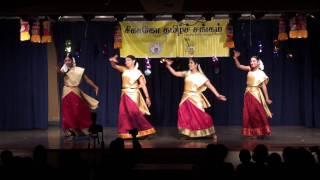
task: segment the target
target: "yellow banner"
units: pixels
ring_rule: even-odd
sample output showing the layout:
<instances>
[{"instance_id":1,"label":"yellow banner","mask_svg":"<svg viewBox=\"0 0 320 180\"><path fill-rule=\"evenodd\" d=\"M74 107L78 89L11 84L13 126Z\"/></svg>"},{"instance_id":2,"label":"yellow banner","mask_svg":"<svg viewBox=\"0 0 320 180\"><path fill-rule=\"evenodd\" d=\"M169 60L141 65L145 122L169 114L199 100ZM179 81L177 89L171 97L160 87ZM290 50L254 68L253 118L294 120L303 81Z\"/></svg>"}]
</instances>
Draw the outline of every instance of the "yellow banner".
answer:
<instances>
[{"instance_id":1,"label":"yellow banner","mask_svg":"<svg viewBox=\"0 0 320 180\"><path fill-rule=\"evenodd\" d=\"M185 20L180 22L174 21L124 21L120 23L122 36L122 47L120 51L121 56L124 57L131 54L139 58L150 57L150 58L171 57L206 57L215 56L222 57L229 56L229 48L223 46L226 40L226 27L228 23L228 19L220 19L218 20L205 21L199 20L198 21L192 20Z\"/></svg>"}]
</instances>

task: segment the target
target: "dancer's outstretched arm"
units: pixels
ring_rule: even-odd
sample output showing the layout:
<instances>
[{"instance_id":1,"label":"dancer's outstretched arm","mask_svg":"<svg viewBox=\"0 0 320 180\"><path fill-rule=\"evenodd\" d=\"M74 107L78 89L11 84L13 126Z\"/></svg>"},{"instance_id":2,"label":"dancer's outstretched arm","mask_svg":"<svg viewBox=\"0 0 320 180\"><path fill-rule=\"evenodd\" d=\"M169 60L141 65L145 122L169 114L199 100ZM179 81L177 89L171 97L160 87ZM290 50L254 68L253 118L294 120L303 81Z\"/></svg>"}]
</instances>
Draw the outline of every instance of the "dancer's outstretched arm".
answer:
<instances>
[{"instance_id":1,"label":"dancer's outstretched arm","mask_svg":"<svg viewBox=\"0 0 320 180\"><path fill-rule=\"evenodd\" d=\"M234 58L233 56L234 62L235 64L238 69L245 71L250 71L250 69L251 71L250 66L241 65L238 59L239 55L240 57L240 52L235 50L233 51L234 53Z\"/></svg>"}]
</instances>

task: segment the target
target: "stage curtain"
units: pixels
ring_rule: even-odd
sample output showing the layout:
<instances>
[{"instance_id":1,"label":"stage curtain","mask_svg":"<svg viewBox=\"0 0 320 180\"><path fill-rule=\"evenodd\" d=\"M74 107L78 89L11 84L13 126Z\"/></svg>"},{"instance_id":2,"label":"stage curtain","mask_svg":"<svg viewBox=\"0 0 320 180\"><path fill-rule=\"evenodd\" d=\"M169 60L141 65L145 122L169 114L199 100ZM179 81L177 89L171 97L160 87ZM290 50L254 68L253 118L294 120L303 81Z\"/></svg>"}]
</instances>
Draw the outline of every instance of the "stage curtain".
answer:
<instances>
[{"instance_id":1,"label":"stage curtain","mask_svg":"<svg viewBox=\"0 0 320 180\"><path fill-rule=\"evenodd\" d=\"M0 129L24 129L47 128L48 120L48 77L47 54L47 45L43 44L27 42L20 42L20 24L19 20L0 20L0 80L1 84L0 91Z\"/></svg>"}]
</instances>

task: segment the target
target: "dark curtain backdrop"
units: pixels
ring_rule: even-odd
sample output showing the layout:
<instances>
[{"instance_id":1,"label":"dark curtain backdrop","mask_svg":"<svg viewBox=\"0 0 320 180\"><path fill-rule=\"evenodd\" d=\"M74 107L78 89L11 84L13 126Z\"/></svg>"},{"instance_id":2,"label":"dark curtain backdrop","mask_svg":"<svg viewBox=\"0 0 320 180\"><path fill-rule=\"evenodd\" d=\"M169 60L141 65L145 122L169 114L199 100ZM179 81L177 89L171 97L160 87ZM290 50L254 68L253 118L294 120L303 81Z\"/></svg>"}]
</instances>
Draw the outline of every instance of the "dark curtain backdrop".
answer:
<instances>
[{"instance_id":1,"label":"dark curtain backdrop","mask_svg":"<svg viewBox=\"0 0 320 180\"><path fill-rule=\"evenodd\" d=\"M240 62L248 65L251 55L260 55L265 65L265 72L270 78L268 89L273 103L270 107L274 115L271 125L300 125L308 127L320 127L320 73L318 52L320 52L320 28L319 23L313 20L308 21L309 38L305 40L291 40L281 43L278 54L273 53L273 40L277 37L278 29L278 21L257 20L252 22L246 21L239 21L234 23L234 27L236 48L241 51ZM18 39L19 31L18 22L6 21L1 21L0 37L1 77L3 84L1 88L2 99L0 115L1 119L0 128L41 128L47 126L47 54L45 45L40 45L28 43L20 43ZM113 69L108 62L107 58L117 52L113 50L113 37L114 23L108 22L61 22L53 24L53 33L58 55L58 61L62 66L65 44L65 40L72 40L72 52L79 52L79 57L75 57L78 65L86 68L86 73L100 88L100 94L97 98L100 102L100 106L97 111L98 117L98 122L106 126L116 126L121 87L121 78L120 73ZM228 102L217 101L211 92L206 90L205 94L213 106L206 111L213 116L215 125L241 125L242 117L243 96L246 82L246 73L235 68L232 57L219 58L218 72L210 58L201 58L201 66L207 76L220 92L228 97ZM183 91L183 79L171 76L159 59L151 59L152 74L147 77L149 91L152 101L150 121L157 127L166 126L176 126L178 105ZM187 70L187 58L178 58L173 65L177 70ZM82 89L93 97L93 90L83 82ZM141 70L144 71L144 59L139 59ZM261 41L263 52L258 54L258 46ZM292 59L287 58L288 53L294 54ZM60 88L62 85L62 78L60 78Z\"/></svg>"},{"instance_id":2,"label":"dark curtain backdrop","mask_svg":"<svg viewBox=\"0 0 320 180\"><path fill-rule=\"evenodd\" d=\"M47 128L48 120L48 76L47 53L47 46L44 44L38 44L27 42L20 42L20 29L20 20L0 20L0 80L1 84L0 91L1 96L0 105L0 129L24 129Z\"/></svg>"}]
</instances>

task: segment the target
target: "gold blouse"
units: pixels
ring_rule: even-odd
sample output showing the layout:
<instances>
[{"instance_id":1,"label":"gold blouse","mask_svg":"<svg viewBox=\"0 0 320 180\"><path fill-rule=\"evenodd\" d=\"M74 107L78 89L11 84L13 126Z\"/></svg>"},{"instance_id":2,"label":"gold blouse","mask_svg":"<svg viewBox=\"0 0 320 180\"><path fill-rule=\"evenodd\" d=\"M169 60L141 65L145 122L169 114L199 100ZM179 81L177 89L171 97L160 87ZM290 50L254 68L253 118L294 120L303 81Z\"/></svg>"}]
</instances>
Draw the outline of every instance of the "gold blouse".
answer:
<instances>
[{"instance_id":1,"label":"gold blouse","mask_svg":"<svg viewBox=\"0 0 320 180\"><path fill-rule=\"evenodd\" d=\"M128 96L136 103L139 108L140 111L145 114L150 115L150 113L145 101L139 89L139 78L142 76L145 82L147 82L146 81L143 75L140 70L136 69L128 69L124 67L122 67L122 94L126 94Z\"/></svg>"},{"instance_id":2,"label":"gold blouse","mask_svg":"<svg viewBox=\"0 0 320 180\"><path fill-rule=\"evenodd\" d=\"M185 100L189 100L196 106L201 110L204 111L204 109L210 107L211 105L203 94L202 92L206 90L206 88L207 88L205 84L208 80L206 76L203 74L199 72L193 73L190 71L185 71L184 74L185 75L184 82L184 90L182 98L180 102L180 106Z\"/></svg>"},{"instance_id":3,"label":"gold blouse","mask_svg":"<svg viewBox=\"0 0 320 180\"><path fill-rule=\"evenodd\" d=\"M81 84L82 77L84 73L85 69L80 67L73 67L65 74L64 79L64 85L67 86L79 86L80 82Z\"/></svg>"},{"instance_id":4,"label":"gold blouse","mask_svg":"<svg viewBox=\"0 0 320 180\"><path fill-rule=\"evenodd\" d=\"M249 71L247 75L247 86L260 86L262 82L265 82L267 84L269 80L268 76L264 73L265 72L259 69L254 71Z\"/></svg>"},{"instance_id":5,"label":"gold blouse","mask_svg":"<svg viewBox=\"0 0 320 180\"><path fill-rule=\"evenodd\" d=\"M247 82L246 93L248 92L252 94L263 106L267 114L267 116L271 118L272 116L272 114L269 109L262 91L261 88L262 83L263 83L267 84L269 80L268 76L264 73L264 71L258 69L258 70L253 71L249 71L247 75Z\"/></svg>"}]
</instances>

